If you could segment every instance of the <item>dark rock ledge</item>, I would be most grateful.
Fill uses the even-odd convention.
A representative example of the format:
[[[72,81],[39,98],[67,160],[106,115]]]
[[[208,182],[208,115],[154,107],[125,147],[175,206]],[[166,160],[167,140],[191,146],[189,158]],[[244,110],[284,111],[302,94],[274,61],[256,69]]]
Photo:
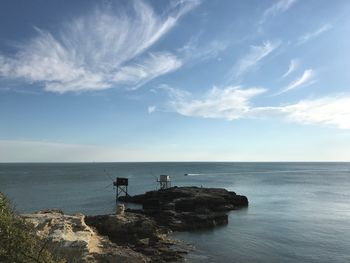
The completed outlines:
[[[178,241],[168,238],[169,229],[160,226],[151,218],[145,215],[134,213],[126,212],[122,215],[109,215],[87,216],[85,219],[86,224],[91,226],[97,229],[98,233],[109,238],[110,241],[120,246],[126,247],[149,258],[150,262],[176,262],[182,259],[184,254],[188,253],[189,248],[181,244],[183,246],[176,246]]]
[[[155,191],[151,191],[144,194],[119,198],[120,201],[141,204],[143,208],[142,210],[126,210],[131,212],[143,214],[152,218],[161,226],[167,227],[175,231],[186,231],[209,228],[213,228],[216,226],[228,224],[228,217],[225,212],[249,206],[247,197],[222,189],[216,188],[182,187],[173,187],[171,188]]]

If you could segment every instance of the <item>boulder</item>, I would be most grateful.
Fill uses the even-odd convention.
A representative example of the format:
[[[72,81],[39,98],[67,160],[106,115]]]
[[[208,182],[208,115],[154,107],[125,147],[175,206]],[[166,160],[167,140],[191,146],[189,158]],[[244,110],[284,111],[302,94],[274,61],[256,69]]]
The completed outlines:
[[[108,236],[109,239],[117,245],[130,247],[135,251],[143,254],[150,258],[152,262],[167,262],[171,258],[173,262],[183,259],[183,254],[187,252],[183,250],[180,251],[172,247],[177,241],[168,238],[169,228],[160,227],[155,221],[155,220],[143,214],[135,213],[125,212],[124,216],[110,215],[86,216],[85,220],[87,224],[94,227],[102,235]]]
[[[116,214],[120,216],[124,216],[125,207],[124,204],[118,204],[117,207]]]

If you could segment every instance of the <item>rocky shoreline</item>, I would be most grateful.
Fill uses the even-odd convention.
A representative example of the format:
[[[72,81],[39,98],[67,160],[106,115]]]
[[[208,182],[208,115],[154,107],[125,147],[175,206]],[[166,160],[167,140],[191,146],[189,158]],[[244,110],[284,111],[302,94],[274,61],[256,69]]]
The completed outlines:
[[[183,187],[173,187],[168,189],[147,192],[141,195],[120,197],[119,201],[137,203],[142,205],[143,209],[120,211],[113,215],[86,216],[81,214],[73,215],[65,215],[62,211],[56,210],[41,211],[37,213],[21,215],[28,221],[34,224],[38,235],[48,240],[48,246],[69,262],[172,262],[181,261],[191,248],[176,240],[169,238],[170,231],[191,231],[199,229],[212,228],[219,225],[224,225],[228,223],[227,211],[237,209],[248,206],[248,198],[223,189],[213,188]]]
[[[110,241],[108,237],[101,235],[93,228],[87,225],[85,221],[85,216],[80,214],[72,215],[66,215],[61,211],[56,209],[54,210],[40,211],[33,214],[22,214],[21,216],[27,221],[32,223],[37,231],[37,234],[42,238],[48,240],[47,247],[53,254],[58,256],[68,262],[82,262],[86,263],[109,262],[107,263],[118,262],[137,263],[150,262],[149,258],[133,250],[127,246],[120,246]]]

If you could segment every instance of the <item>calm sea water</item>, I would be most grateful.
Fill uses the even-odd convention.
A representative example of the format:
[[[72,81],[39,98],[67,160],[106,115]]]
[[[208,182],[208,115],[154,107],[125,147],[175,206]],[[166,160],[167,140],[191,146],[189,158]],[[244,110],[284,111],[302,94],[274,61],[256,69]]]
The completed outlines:
[[[144,191],[156,189],[156,177],[162,174],[171,175],[174,186],[191,185],[209,187],[223,187],[248,196],[250,203],[249,208],[229,213],[229,225],[214,230],[185,233],[175,233],[174,236],[194,245],[197,249],[187,257],[189,262],[330,262],[350,262],[350,163],[100,163],[78,164],[0,164],[0,191],[6,193],[20,212],[30,212],[47,208],[61,208],[67,213],[82,212],[88,214],[114,213],[115,209],[115,192],[111,185],[111,178],[119,176],[128,177],[130,185],[129,190],[130,194],[143,193]],[[191,175],[184,177],[184,172]]]

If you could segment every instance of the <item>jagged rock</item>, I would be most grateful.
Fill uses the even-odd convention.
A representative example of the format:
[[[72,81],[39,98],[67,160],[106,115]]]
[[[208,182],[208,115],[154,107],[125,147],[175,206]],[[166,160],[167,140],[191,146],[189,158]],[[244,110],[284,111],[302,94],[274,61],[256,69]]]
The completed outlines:
[[[120,197],[120,201],[142,204],[144,210],[128,210],[131,212],[144,214],[152,217],[158,224],[168,227],[173,230],[182,231],[192,230],[204,228],[212,228],[219,225],[223,225],[228,223],[228,216],[223,212],[248,206],[248,201],[247,197],[219,188],[180,187],[173,187],[171,188],[147,192],[144,194],[132,196]]]
[[[60,256],[67,260],[67,262],[87,263],[104,262],[108,263],[117,262],[126,262],[133,263],[150,262],[149,258],[127,247],[122,247],[113,243],[106,237],[100,235],[92,228],[85,224],[85,219],[84,215],[65,215],[62,211],[56,210],[47,210],[31,214],[23,214],[22,217],[33,224],[37,231],[38,235],[49,240],[49,248]]]
[[[124,216],[116,215],[109,215],[87,216],[85,220],[87,224],[97,229],[100,234],[108,236],[111,241],[117,244],[130,247],[134,250],[150,257],[151,262],[168,262],[169,260],[176,261],[183,258],[184,251],[179,251],[171,247],[175,244],[175,241],[168,238],[169,228],[160,227],[153,219],[142,214],[132,213],[125,212]]]
[[[123,245],[132,244],[136,244],[140,239],[149,238],[152,240],[159,240],[159,235],[167,233],[165,229],[162,231],[158,226],[155,221],[141,214],[125,213],[125,216],[113,215],[108,215],[86,216],[85,221],[87,224],[96,228],[100,234],[108,236],[111,241],[117,244]]]

